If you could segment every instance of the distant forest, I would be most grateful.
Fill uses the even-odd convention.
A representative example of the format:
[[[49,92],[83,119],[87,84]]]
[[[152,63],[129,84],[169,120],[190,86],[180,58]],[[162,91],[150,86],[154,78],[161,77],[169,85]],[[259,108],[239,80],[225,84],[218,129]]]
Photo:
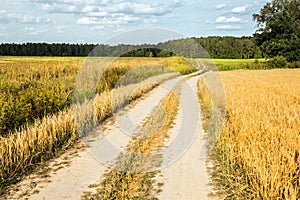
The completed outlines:
[[[98,45],[94,44],[67,44],[63,43],[59,44],[35,43],[13,44],[5,43],[0,44],[0,55],[5,56],[89,56],[112,56],[135,57],[168,57],[178,54],[184,56],[193,58],[196,57],[207,57],[207,53],[213,58],[226,58],[237,59],[260,58],[264,57],[264,56],[259,47],[256,45],[253,37],[224,37],[214,36],[216,37],[196,38],[182,39],[169,41],[153,45],[146,44],[142,45],[128,45],[122,44],[115,46],[111,46],[103,44]],[[196,45],[198,42],[206,51],[206,53]],[[95,47],[97,47],[95,53],[91,53]]]

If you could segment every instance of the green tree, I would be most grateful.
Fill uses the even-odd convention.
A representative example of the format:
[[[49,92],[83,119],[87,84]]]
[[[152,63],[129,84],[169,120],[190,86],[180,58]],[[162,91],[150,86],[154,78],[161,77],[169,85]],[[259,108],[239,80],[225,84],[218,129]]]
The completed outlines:
[[[284,56],[289,61],[295,61],[300,60],[300,48],[299,50],[300,42],[300,0],[274,0],[270,3],[268,3],[261,9],[259,14],[254,14],[253,18],[255,22],[256,20],[258,29],[254,35],[257,43],[260,46],[266,57]]]

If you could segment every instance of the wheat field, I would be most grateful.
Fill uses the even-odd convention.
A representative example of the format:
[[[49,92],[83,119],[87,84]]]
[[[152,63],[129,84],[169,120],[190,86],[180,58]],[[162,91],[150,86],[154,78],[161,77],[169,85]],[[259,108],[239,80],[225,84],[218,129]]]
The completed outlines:
[[[219,173],[217,175],[218,182],[223,184],[223,189],[227,190],[227,198],[248,199],[300,199],[300,158],[299,154],[300,150],[300,70],[270,70],[268,71],[235,71],[221,72],[221,76],[223,80],[226,92],[226,118],[220,139],[215,147],[214,151],[218,160],[217,164]],[[203,81],[199,81],[200,91],[204,91],[203,86]]]

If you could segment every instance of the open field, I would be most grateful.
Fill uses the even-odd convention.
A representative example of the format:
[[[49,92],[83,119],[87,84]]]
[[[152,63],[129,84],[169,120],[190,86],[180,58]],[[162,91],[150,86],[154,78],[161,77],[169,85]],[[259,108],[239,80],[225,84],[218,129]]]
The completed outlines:
[[[19,181],[26,174],[33,170],[38,164],[57,156],[78,141],[79,134],[88,131],[100,122],[106,120],[129,103],[138,99],[166,80],[176,76],[175,71],[185,75],[197,70],[180,57],[163,58],[120,58],[116,60],[104,71],[95,88],[95,95],[83,90],[76,98],[78,104],[71,108],[74,98],[72,93],[77,73],[84,62],[84,58],[53,57],[0,57],[0,136],[0,193],[8,185]],[[284,69],[270,70],[249,70],[225,71],[232,69],[264,69],[265,60],[238,60],[214,59],[213,61],[222,72],[219,72],[223,80],[226,92],[226,117],[221,136],[213,152],[216,159],[215,177],[217,181],[227,192],[228,198],[255,199],[298,199],[300,186],[300,155],[299,119],[300,109],[299,105],[300,99],[300,71]],[[134,171],[147,166],[141,165],[141,159],[134,160],[132,152],[142,153],[155,152],[161,150],[163,141],[167,136],[167,132],[172,126],[178,105],[175,95],[171,92],[153,112],[137,137],[132,139],[130,144],[124,148],[128,151],[115,160],[116,166],[123,167],[123,163],[131,162]],[[158,172],[151,172],[143,174],[124,173],[112,168],[107,170],[98,192],[91,197],[105,199],[115,196],[122,198],[132,197],[137,193],[140,197],[155,198],[162,187],[154,184],[154,178]],[[207,89],[204,81],[199,80],[198,87],[202,107],[203,127],[210,133],[217,130],[210,124],[213,108],[220,106],[222,102],[215,101],[218,105],[212,104],[211,100],[212,96]],[[160,156],[153,158],[156,162],[146,160],[145,163],[160,164]],[[199,73],[192,75],[194,81],[198,79]],[[105,188],[119,187],[121,190],[112,190]],[[78,120],[85,122],[79,125],[74,123]],[[202,58],[200,64],[205,64],[206,60]],[[155,126],[159,126],[162,130],[156,131]],[[145,183],[143,189],[137,186]],[[168,112],[162,113],[161,108]],[[102,58],[104,62],[110,59]],[[74,116],[74,111],[80,114]]]
[[[200,65],[206,69],[210,70],[219,71],[239,70],[243,69],[246,70],[262,70],[278,68],[285,68],[283,67],[274,67],[271,63],[270,65],[269,60],[265,59],[207,59],[203,58],[201,59],[195,59]]]
[[[49,114],[52,114],[69,107],[72,102],[72,91],[77,73],[83,64],[83,58],[74,58],[56,57],[52,58],[46,57],[1,57],[0,70],[0,106],[2,109],[0,115],[0,135],[7,135],[10,131],[14,131],[24,125],[33,122],[36,118],[40,119]],[[122,76],[136,67],[147,66],[134,74],[131,73],[132,77],[127,77],[127,84],[141,81],[149,77],[170,71],[168,68],[163,72],[156,69],[150,69],[148,65],[161,65],[165,64],[172,69],[177,70],[184,74],[190,72],[184,65],[180,66],[183,61],[177,58],[162,59],[132,58],[119,58],[105,71],[102,77],[99,81],[96,92],[99,93],[110,90],[115,87],[118,81]],[[182,69],[187,69],[187,71],[179,71]]]
[[[3,62],[7,63],[22,62],[47,62],[45,61],[54,62],[60,61],[71,62],[83,62],[85,58],[86,57],[48,57],[50,56],[45,57],[41,57],[37,56],[33,57],[27,56],[0,56],[1,59],[0,63]]]
[[[83,58],[15,57],[1,57],[0,67],[1,87],[0,100],[1,109],[0,122],[0,150],[0,163],[1,167],[0,176],[0,187],[1,191],[7,184],[15,183],[24,174],[34,168],[35,164],[42,162],[59,154],[60,150],[71,146],[73,142],[77,140],[78,136],[74,123],[74,117],[70,106],[72,102],[72,92],[76,76],[83,62]],[[176,57],[165,59],[139,58],[120,58],[110,65],[104,73],[99,82],[96,89],[97,92],[96,97],[92,102],[97,107],[95,115],[100,122],[110,116],[115,109],[111,104],[112,100],[112,91],[116,86],[121,77],[128,73],[129,75],[122,84],[117,86],[124,92],[132,85],[154,76],[177,71],[183,74],[189,73],[195,70],[192,66],[188,65],[183,59]],[[150,83],[142,86],[137,90],[130,94],[130,100],[133,101],[149,91],[160,83]],[[115,106],[123,107],[125,99],[118,99],[118,102]],[[83,114],[83,118],[90,122],[92,116]],[[161,66],[165,64],[168,66],[164,70]],[[119,98],[128,98],[126,95]],[[80,105],[82,109],[86,105]]]
[[[300,158],[299,154],[300,150],[300,81],[300,70],[269,70],[267,71],[235,71],[221,72],[221,76],[224,82],[226,93],[226,118],[221,136],[214,150],[214,155],[217,159],[216,166],[216,180],[228,193],[227,199],[237,198],[238,199],[300,199]],[[202,108],[205,112],[206,128],[210,122],[212,104],[208,99],[210,94],[205,86],[205,82],[200,81],[199,86],[202,102]]]
[[[218,68],[219,71],[223,71],[241,69],[264,69],[265,66],[262,66],[258,64],[260,63],[264,63],[267,61],[264,59],[212,59],[213,63],[215,63]]]

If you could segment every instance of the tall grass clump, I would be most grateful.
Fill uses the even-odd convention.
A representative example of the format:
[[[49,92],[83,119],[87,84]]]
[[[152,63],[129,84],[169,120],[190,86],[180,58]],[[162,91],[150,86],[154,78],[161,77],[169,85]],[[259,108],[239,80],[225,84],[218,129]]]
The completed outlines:
[[[43,118],[42,120],[36,120],[34,124],[32,125],[25,126],[23,130],[14,133],[6,137],[0,137],[0,164],[1,168],[0,173],[0,192],[7,185],[18,181],[20,177],[33,168],[35,164],[42,162],[56,156],[59,150],[68,148],[78,138],[75,128],[71,110],[66,111],[62,111],[55,115]]]

